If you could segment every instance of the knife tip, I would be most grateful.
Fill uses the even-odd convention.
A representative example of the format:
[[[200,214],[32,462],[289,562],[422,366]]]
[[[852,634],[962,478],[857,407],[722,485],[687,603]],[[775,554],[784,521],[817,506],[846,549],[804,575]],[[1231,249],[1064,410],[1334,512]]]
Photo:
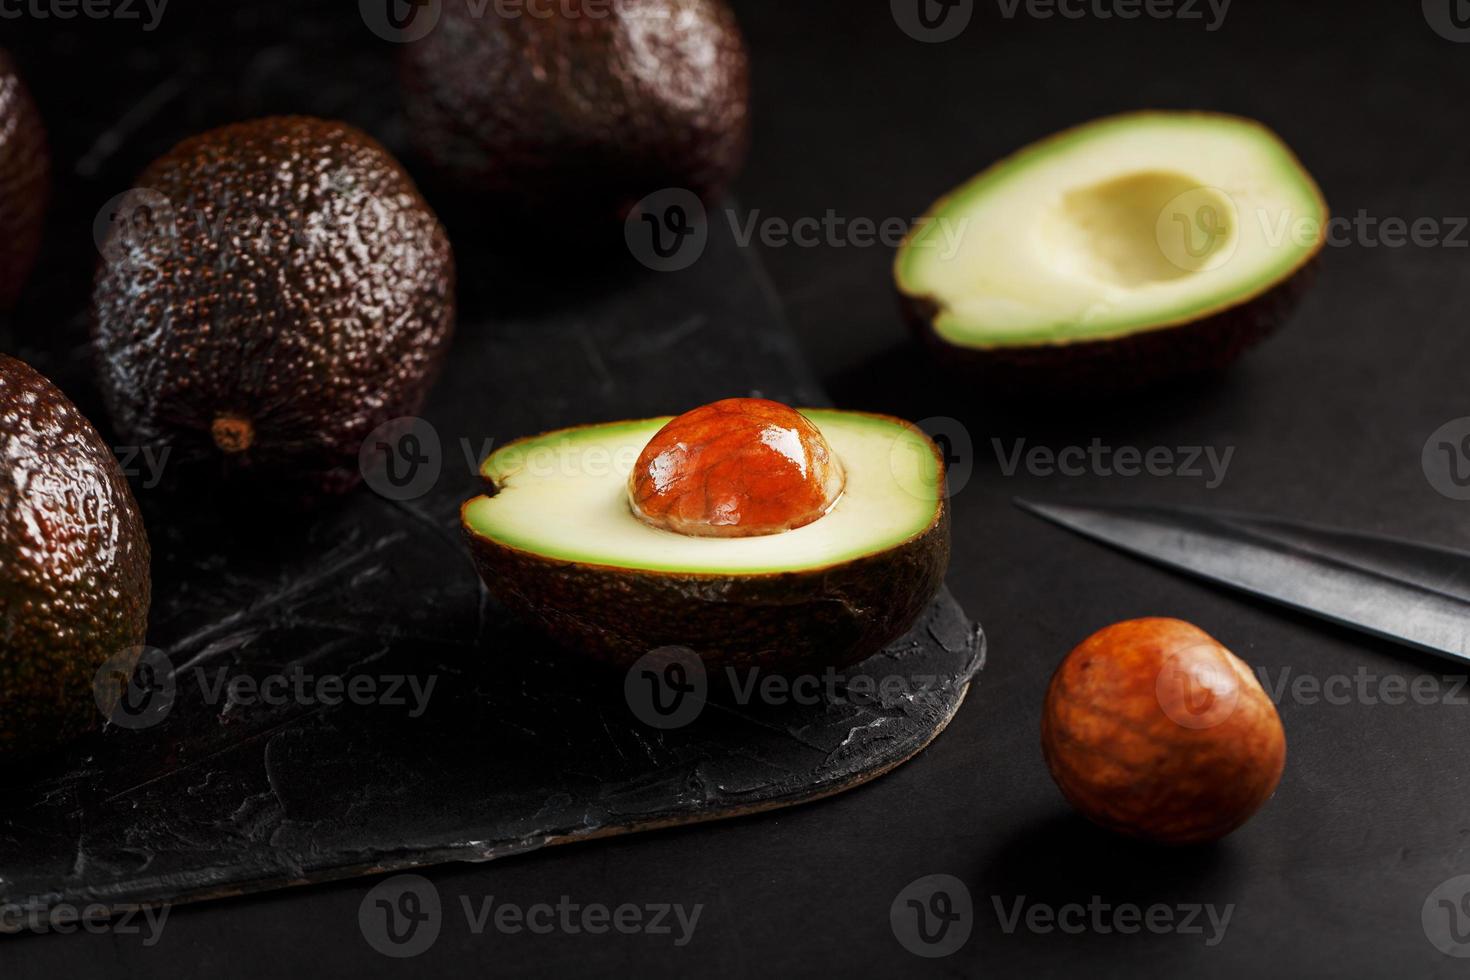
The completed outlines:
[[[1020,509],[1041,517],[1049,517],[1055,510],[1054,506],[1033,499],[1016,496],[1012,498],[1013,505]]]

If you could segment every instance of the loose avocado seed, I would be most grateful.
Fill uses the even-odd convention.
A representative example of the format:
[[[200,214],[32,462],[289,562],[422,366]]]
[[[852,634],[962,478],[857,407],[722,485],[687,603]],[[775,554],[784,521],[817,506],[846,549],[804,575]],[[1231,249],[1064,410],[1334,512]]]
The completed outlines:
[[[1184,844],[1217,840],[1242,825],[1274,792],[1284,768],[1286,745],[1280,716],[1248,666],[1201,629],[1177,619],[1147,618],[1116,623],[1092,635],[1069,654],[1052,678],[1043,709],[1042,746],[1048,767],[1067,800],[1093,822],[1120,833],[1167,844]]]
[[[632,511],[643,521],[655,527],[691,536],[740,537],[775,534],[810,524],[831,510],[845,486],[845,472],[824,436],[810,420],[782,403],[756,398],[732,398],[714,402],[682,414],[661,428],[643,449],[629,478],[628,489]]]

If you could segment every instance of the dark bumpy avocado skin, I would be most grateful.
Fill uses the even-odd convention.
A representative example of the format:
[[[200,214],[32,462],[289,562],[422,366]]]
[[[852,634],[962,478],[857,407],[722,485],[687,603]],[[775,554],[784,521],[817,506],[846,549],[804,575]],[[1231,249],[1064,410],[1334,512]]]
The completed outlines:
[[[477,16],[473,0],[444,0],[441,21],[424,39],[403,46],[402,72],[411,128],[420,152],[446,188],[534,215],[548,211],[583,221],[620,218],[643,196],[668,187],[683,187],[709,199],[725,187],[742,165],[748,144],[748,55],[737,23],[723,0],[561,0],[533,14],[531,3],[517,16],[499,16],[493,3]]]
[[[22,362],[0,354],[0,753],[8,762],[57,745],[103,721],[94,693],[94,676],[101,665],[143,643],[150,600],[150,546],[132,494],[112,452],[73,404],[46,379]]]
[[[139,179],[140,201],[166,199],[172,232],[136,233],[115,225],[94,288],[94,331],[103,392],[121,437],[140,446],[171,447],[171,466],[202,466],[267,492],[308,502],[352,487],[360,477],[358,454],[364,439],[379,423],[418,411],[450,343],[454,316],[454,265],[447,235],[403,169],[379,143],[346,124],[289,116],[235,124],[188,139],[151,165]]]
[[[0,312],[14,305],[33,266],[41,243],[44,216],[49,190],[49,156],[43,128],[36,108],[19,77],[10,55],[0,48]]]
[[[482,580],[496,600],[567,649],[623,669],[660,646],[683,646],[698,653],[708,668],[755,667],[787,673],[855,664],[906,632],[940,588],[950,555],[948,505],[943,502],[933,523],[922,533],[889,550],[825,568],[781,574],[727,576],[645,572],[561,561],[504,546],[466,529],[471,552]]]
[[[1315,279],[1320,258],[1314,258],[1286,279],[1242,303],[1187,323],[1137,332],[1115,338],[1074,343],[974,348],[950,343],[936,335],[931,324],[937,309],[929,299],[900,294],[900,303],[909,325],[944,367],[954,370],[983,397],[1066,400],[1146,389],[1168,381],[1219,372],[1283,325]]]

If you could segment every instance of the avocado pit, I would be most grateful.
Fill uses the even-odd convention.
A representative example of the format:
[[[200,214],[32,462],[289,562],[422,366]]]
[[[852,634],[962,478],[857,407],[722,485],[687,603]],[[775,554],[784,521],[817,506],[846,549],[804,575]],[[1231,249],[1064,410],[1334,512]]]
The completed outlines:
[[[1068,801],[1095,824],[1125,835],[1164,844],[1182,845],[1214,841],[1242,826],[1271,796],[1282,778],[1287,744],[1279,714],[1249,666],[1200,628],[1182,620],[1154,617],[1115,623],[1088,637],[1063,660],[1050,683],[1043,707],[1042,749],[1052,776]]]
[[[681,534],[706,537],[744,537],[775,534],[810,524],[826,514],[841,496],[845,483],[845,471],[820,430],[800,413],[778,402],[755,398],[730,398],[711,403],[677,416],[655,434],[642,451],[628,479],[629,502],[636,517],[652,526]]]

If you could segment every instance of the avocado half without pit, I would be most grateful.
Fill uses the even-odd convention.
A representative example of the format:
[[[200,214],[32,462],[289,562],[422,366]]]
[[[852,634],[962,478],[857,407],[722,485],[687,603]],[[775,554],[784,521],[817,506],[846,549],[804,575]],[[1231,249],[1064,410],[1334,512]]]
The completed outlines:
[[[1144,112],[1097,120],[1031,145],[991,167],[935,204],[897,253],[894,276],[911,325],[944,359],[997,393],[1077,394],[1133,388],[1172,377],[1206,373],[1223,367],[1282,324],[1302,292],[1325,238],[1328,209],[1312,178],[1275,133],[1248,119],[1208,113]]]
[[[579,426],[513,442],[490,454],[480,469],[492,492],[466,502],[461,517],[478,571],[494,598],[565,648],[624,668],[653,650],[676,645],[696,652],[708,667],[758,667],[783,671],[855,664],[904,633],[939,590],[950,550],[943,461],[934,444],[917,427],[893,417],[835,410],[794,410],[774,401],[742,398],[719,401],[679,416]]]

